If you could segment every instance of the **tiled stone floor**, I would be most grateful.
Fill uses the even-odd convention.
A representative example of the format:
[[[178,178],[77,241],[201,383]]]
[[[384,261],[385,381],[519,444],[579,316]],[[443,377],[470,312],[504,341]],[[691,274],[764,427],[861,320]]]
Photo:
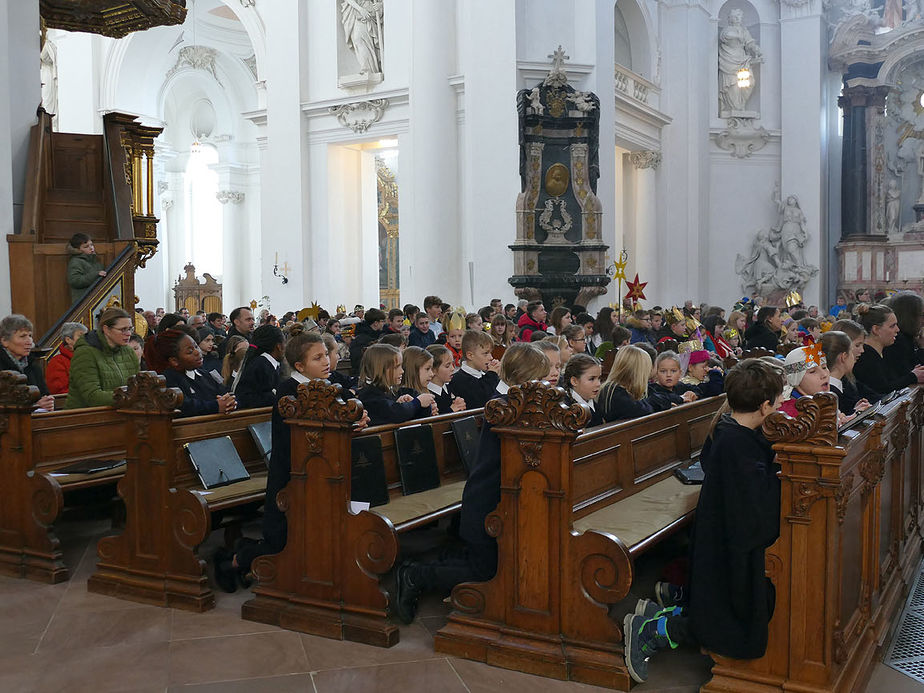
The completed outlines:
[[[401,693],[523,691],[534,693],[568,691],[591,692],[605,689],[521,674],[435,653],[431,635],[444,623],[449,607],[436,598],[423,602],[417,622],[402,628],[400,645],[387,649],[308,636],[240,619],[240,606],[249,596],[249,590],[230,595],[219,592],[215,610],[202,614],[153,607],[87,593],[86,582],[95,565],[95,541],[109,530],[107,520],[65,520],[56,527],[73,577],[67,582],[56,586],[0,577],[0,693],[59,691],[105,693],[118,691],[155,692],[217,692],[288,691],[372,693],[397,691]],[[708,679],[710,661],[691,648],[658,655],[649,682],[632,690],[640,692],[691,693]],[[868,691],[924,691],[922,687],[892,670],[878,666]]]

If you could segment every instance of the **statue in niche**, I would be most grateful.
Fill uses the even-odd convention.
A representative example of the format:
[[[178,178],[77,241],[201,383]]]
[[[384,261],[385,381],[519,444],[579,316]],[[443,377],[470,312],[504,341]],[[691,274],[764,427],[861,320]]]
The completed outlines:
[[[895,178],[890,178],[888,186],[885,194],[886,212],[886,226],[888,234],[894,234],[899,232],[900,218],[901,191],[898,182]]]
[[[807,242],[806,218],[795,195],[788,196],[784,204],[780,195],[779,186],[775,187],[771,198],[779,210],[779,217],[775,226],[758,232],[748,256],[737,255],[735,268],[742,280],[742,290],[749,294],[756,294],[773,301],[794,290],[802,294],[808,281],[818,273],[818,268],[807,264],[804,255],[804,247]]]
[[[361,75],[382,73],[382,41],[383,7],[381,0],[341,0],[341,20],[347,45],[356,57]]]
[[[743,69],[751,70],[751,65],[764,60],[759,46],[743,23],[743,10],[736,8],[730,11],[728,17],[728,25],[720,31],[718,64],[719,74],[719,103],[720,117],[727,118],[745,113],[747,104],[756,85],[756,79],[752,70],[748,87],[740,87],[738,81],[738,72]]]

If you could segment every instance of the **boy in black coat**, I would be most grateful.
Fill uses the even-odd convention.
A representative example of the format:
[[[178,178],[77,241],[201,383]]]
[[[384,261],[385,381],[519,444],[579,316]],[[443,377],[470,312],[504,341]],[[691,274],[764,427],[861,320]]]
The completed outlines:
[[[273,406],[277,400],[276,390],[280,380],[280,362],[285,352],[285,339],[281,329],[271,325],[262,325],[253,332],[253,345],[249,348],[242,366],[240,377],[233,389],[240,409],[246,409]]]
[[[757,359],[747,359],[730,370],[725,381],[730,413],[722,415],[703,447],[701,458],[705,477],[698,502],[691,555],[689,607],[678,614],[678,609],[658,611],[656,606],[643,603],[645,614],[631,613],[624,618],[625,655],[628,669],[634,680],[642,682],[647,679],[648,658],[660,649],[672,648],[692,636],[707,650],[736,659],[755,659],[764,655],[767,646],[768,626],[775,604],[775,588],[765,576],[765,551],[779,536],[780,486],[772,448],[760,430],[765,418],[781,406],[783,381],[771,366]],[[676,597],[679,589],[668,590]]]
[[[468,409],[482,408],[493,395],[499,381],[499,362],[492,357],[494,342],[490,335],[482,331],[468,330],[463,335],[461,350],[464,358],[460,370],[454,374],[449,384],[449,391],[452,395],[463,399]]]

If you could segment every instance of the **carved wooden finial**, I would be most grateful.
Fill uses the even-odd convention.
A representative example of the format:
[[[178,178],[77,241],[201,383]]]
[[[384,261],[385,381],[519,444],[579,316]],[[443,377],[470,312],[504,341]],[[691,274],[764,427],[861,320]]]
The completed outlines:
[[[781,412],[772,413],[763,423],[763,431],[768,440],[775,443],[803,443],[811,445],[836,446],[838,437],[837,420],[838,401],[836,395],[829,393],[819,393],[811,397],[802,397],[794,403],[799,415],[794,419]]]
[[[39,399],[40,393],[37,387],[28,385],[26,376],[16,371],[0,371],[0,408],[17,409],[31,408],[34,402]]]
[[[562,431],[575,433],[584,427],[590,416],[589,410],[580,404],[566,405],[566,391],[542,381],[533,381],[509,389],[507,403],[499,399],[490,400],[485,407],[485,417],[493,425],[540,429],[557,429]]]
[[[352,398],[344,401],[341,395],[342,389],[340,385],[321,380],[312,380],[298,386],[297,395],[281,398],[278,404],[279,411],[283,418],[294,418],[336,423],[352,423],[360,419],[363,413],[363,405],[358,399]]]
[[[125,410],[143,411],[147,413],[165,413],[172,412],[181,406],[183,399],[183,394],[178,388],[166,388],[165,378],[153,371],[143,371],[129,378],[127,385],[116,389],[114,393],[114,405],[116,409]]]

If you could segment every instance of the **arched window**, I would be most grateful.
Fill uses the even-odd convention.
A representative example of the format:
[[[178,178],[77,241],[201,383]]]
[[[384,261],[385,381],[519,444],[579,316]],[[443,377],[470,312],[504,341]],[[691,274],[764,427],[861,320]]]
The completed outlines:
[[[218,192],[218,174],[212,167],[218,163],[218,153],[214,147],[194,143],[187,165],[185,175],[185,194],[186,198],[184,227],[185,257],[195,265],[198,273],[207,272],[217,277],[221,277],[223,270],[223,238],[222,207],[216,196]]]
[[[614,9],[615,62],[615,63],[631,70],[633,69],[632,53],[628,27],[622,12],[618,5]]]

